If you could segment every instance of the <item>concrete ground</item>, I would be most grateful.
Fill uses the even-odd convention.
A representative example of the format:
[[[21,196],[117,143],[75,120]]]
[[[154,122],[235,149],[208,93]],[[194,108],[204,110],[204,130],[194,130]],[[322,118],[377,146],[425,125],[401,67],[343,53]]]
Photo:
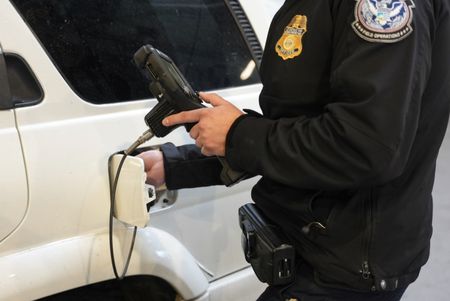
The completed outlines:
[[[450,227],[450,126],[439,155],[434,192],[434,208],[433,235],[431,243],[431,253],[429,261],[424,267],[417,281],[410,286],[403,297],[402,301],[421,301],[426,300],[431,301],[446,301],[450,300],[450,237],[449,233]]]

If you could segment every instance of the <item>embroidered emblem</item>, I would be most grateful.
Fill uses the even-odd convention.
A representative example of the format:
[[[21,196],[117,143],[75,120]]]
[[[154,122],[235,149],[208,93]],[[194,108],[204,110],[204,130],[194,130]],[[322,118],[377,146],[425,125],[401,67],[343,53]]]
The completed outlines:
[[[287,27],[286,27],[282,36],[278,41],[275,47],[277,54],[284,60],[290,59],[300,55],[303,49],[302,42],[302,36],[306,33],[307,29],[307,17],[302,15],[296,15],[292,19]]]
[[[413,31],[411,24],[413,17],[413,9],[415,6],[413,0],[356,0],[357,2],[355,8],[355,20],[352,25],[353,28],[357,35],[366,40],[372,42],[394,43],[403,39],[410,35]]]

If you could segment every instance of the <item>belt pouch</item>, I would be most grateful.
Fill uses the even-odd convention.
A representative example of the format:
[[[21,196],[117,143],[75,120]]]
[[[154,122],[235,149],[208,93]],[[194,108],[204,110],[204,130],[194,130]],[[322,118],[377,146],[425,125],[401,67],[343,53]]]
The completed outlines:
[[[250,263],[256,275],[260,281],[272,285],[284,285],[293,281],[295,273],[294,269],[295,265],[295,251],[292,245],[288,243],[288,240],[279,227],[272,223],[263,214],[253,203],[243,205],[239,209],[239,222],[242,233],[242,247],[245,255],[245,259]]]

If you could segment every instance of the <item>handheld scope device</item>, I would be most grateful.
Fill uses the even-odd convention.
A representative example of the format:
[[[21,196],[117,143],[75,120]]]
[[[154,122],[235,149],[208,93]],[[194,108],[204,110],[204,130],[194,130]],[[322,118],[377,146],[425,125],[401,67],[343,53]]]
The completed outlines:
[[[157,49],[150,45],[144,45],[134,54],[134,61],[136,65],[150,81],[149,85],[149,89],[159,102],[145,117],[145,122],[156,137],[164,137],[180,125],[166,127],[161,123],[164,118],[168,116],[179,112],[204,108],[202,101],[198,95],[192,88],[170,57]],[[221,180],[226,186],[230,186],[244,179],[248,174],[232,170],[224,157],[218,157],[222,165]],[[189,132],[194,124],[185,124],[186,130]]]

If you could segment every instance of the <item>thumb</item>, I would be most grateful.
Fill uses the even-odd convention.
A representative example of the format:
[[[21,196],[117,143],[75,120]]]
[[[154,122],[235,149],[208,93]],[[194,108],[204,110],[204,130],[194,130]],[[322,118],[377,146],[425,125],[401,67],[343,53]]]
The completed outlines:
[[[227,101],[218,95],[214,93],[208,93],[200,92],[199,95],[201,98],[201,99],[215,107],[218,106],[228,103]]]

